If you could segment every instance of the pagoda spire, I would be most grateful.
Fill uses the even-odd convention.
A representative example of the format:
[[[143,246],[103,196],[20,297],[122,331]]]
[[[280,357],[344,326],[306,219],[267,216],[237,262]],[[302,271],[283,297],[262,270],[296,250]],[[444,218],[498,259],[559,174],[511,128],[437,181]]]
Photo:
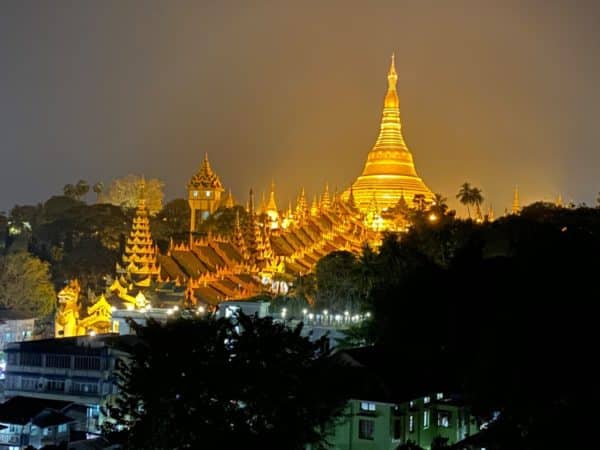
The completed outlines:
[[[118,271],[127,273],[136,284],[148,285],[151,277],[157,277],[160,273],[160,267],[157,262],[157,248],[151,236],[148,210],[146,206],[145,179],[142,175],[139,185],[139,191],[138,204],[129,235],[127,239],[124,252],[122,256],[122,265],[118,267]]]
[[[563,207],[563,202],[562,195],[559,193],[557,198],[555,204],[557,207]]]
[[[520,205],[519,194],[518,185],[515,185],[512,207],[512,212],[513,214],[517,214],[519,213],[521,209]]]
[[[398,77],[395,66],[395,56],[392,55],[387,76],[387,90],[385,95],[378,137],[375,143],[367,155],[367,160],[361,174],[352,185],[356,207],[363,213],[367,214],[374,192],[381,209],[393,208],[400,196],[402,189],[411,200],[416,195],[422,196],[425,204],[431,203],[434,197],[433,193],[418,175],[416,171],[412,155],[405,142],[402,134],[397,87]],[[348,198],[350,192],[346,191],[343,198]]]
[[[310,215],[313,216],[317,216],[319,211],[318,203],[317,199],[317,195],[314,195],[312,204],[310,210]]]
[[[275,199],[275,186],[274,179],[271,184],[271,189],[268,202],[267,205],[267,212],[270,211],[277,211],[277,207]]]
[[[321,203],[320,205],[322,209],[328,209],[331,205],[331,200],[329,192],[329,186],[327,182],[325,185],[325,189],[321,197]]]
[[[256,215],[255,214],[254,199],[254,195],[252,187],[249,192],[248,207],[248,213],[252,216]]]
[[[306,217],[308,209],[308,208],[305,196],[305,191],[304,187],[303,187],[297,201],[296,208],[296,214],[297,218],[302,218]]]
[[[238,249],[245,260],[248,259],[247,246],[243,236],[242,228],[241,227],[239,213],[239,208],[236,212],[236,217],[234,230],[233,237],[233,243]]]
[[[392,54],[390,66],[387,77],[388,83],[388,87],[384,102],[384,106],[380,128],[380,132],[376,143],[371,152],[382,150],[392,150],[409,152],[401,132],[401,127],[399,105],[399,100],[397,92],[397,82],[398,78],[395,66],[395,56]]]

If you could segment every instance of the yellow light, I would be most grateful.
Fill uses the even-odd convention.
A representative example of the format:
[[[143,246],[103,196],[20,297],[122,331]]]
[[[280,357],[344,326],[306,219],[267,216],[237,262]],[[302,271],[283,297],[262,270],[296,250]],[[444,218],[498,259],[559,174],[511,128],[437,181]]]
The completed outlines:
[[[430,213],[428,217],[429,221],[432,222],[436,222],[438,219],[437,215],[433,213]]]

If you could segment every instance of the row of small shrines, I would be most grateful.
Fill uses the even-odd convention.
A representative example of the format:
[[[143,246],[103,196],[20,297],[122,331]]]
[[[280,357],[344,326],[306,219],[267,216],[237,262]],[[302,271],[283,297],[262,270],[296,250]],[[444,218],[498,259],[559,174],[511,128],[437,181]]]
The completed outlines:
[[[268,222],[261,222],[257,214],[250,212],[246,227],[242,227],[238,215],[232,236],[228,237],[209,235],[191,239],[187,242],[171,242],[166,254],[160,253],[152,238],[147,208],[142,200],[138,206],[126,244],[121,264],[117,265],[118,278],[98,297],[82,295],[78,282],[74,280],[59,293],[59,306],[55,323],[55,336],[64,337],[86,334],[92,331],[98,333],[113,331],[111,316],[115,309],[142,310],[149,307],[171,307],[196,308],[200,306],[210,310],[222,301],[251,297],[267,290],[285,291],[289,288],[273,276],[278,273],[286,273],[293,277],[310,272],[318,260],[332,251],[345,250],[358,253],[365,242],[373,237],[351,206],[340,201],[327,203],[328,207],[313,215],[300,206],[298,220],[289,221],[284,228],[272,228]]]

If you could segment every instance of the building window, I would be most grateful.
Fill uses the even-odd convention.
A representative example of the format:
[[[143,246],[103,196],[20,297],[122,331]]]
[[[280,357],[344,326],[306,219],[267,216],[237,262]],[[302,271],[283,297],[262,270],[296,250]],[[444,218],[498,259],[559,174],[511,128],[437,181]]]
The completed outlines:
[[[375,403],[365,402],[361,402],[360,405],[360,409],[361,411],[374,412],[376,411],[376,407]]]
[[[409,407],[412,408],[414,408],[416,404],[415,405],[415,401],[410,401],[409,403]]]
[[[423,428],[425,429],[429,428],[430,422],[430,412],[428,411],[424,411],[423,414]]]
[[[196,197],[194,198],[198,197],[198,191],[193,191],[193,197]]]
[[[9,432],[12,433],[16,433],[20,432],[20,426],[15,424],[9,424]]]
[[[211,191],[206,191],[205,194],[208,199],[211,195]]]
[[[70,364],[71,358],[67,355],[47,355],[45,362],[45,367],[58,368],[70,368]]]
[[[100,370],[100,358],[96,357],[75,357],[74,368],[78,370]]]
[[[47,389],[48,391],[59,392],[64,392],[65,382],[61,380],[49,380],[47,384]]]
[[[67,432],[67,424],[62,424],[58,426],[58,432],[61,433]]]
[[[446,411],[440,411],[438,412],[437,421],[438,427],[445,428],[449,428],[450,426],[450,413]]]
[[[444,398],[444,394],[442,392],[438,392],[437,394],[436,392],[436,400],[442,400]]]
[[[399,420],[394,420],[393,423],[393,438],[394,440],[398,440],[401,439],[401,421]]]
[[[7,364],[10,365],[16,365],[17,361],[17,354],[12,352],[8,352],[10,353],[7,353]]]
[[[22,390],[31,391],[35,391],[37,388],[37,384],[38,380],[33,378],[22,378],[21,381],[21,388]]]
[[[42,354],[38,353],[21,353],[21,366],[41,366],[42,364]]]
[[[359,439],[370,440],[374,439],[374,420],[368,420],[360,419],[359,422]]]
[[[410,415],[409,418],[409,432],[412,433],[414,432],[414,415]]]
[[[44,436],[48,436],[50,434],[51,428],[49,427],[45,428],[43,428],[43,434]]]
[[[73,393],[96,394],[98,393],[98,385],[95,383],[84,383],[74,382],[72,385],[72,391]]]
[[[9,389],[13,389],[17,388],[17,380],[15,376],[9,375],[7,376],[6,377],[6,388]]]
[[[431,400],[429,396],[425,396],[423,400],[424,404],[426,404],[430,403]]]

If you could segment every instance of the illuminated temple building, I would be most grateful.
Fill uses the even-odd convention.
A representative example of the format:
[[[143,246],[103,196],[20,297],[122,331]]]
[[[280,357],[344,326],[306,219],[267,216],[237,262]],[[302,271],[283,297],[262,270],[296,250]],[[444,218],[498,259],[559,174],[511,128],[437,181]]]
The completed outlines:
[[[431,203],[434,197],[432,192],[417,174],[414,164],[412,155],[403,138],[401,127],[398,96],[396,88],[397,79],[393,55],[388,75],[388,87],[384,102],[384,106],[379,135],[374,146],[369,153],[362,173],[344,194],[347,200],[352,193],[355,203],[362,213],[368,214],[373,209],[381,211],[395,207],[402,198],[411,208],[422,202],[426,204]]]
[[[397,76],[392,58],[379,136],[367,159],[362,175],[344,192],[330,191],[327,184],[321,194],[308,199],[304,188],[300,189],[295,205],[289,204],[287,209],[278,209],[275,186],[272,181],[268,199],[264,194],[257,208],[252,188],[245,206],[236,205],[230,190],[226,189],[205,154],[198,171],[187,184],[187,200],[190,207],[189,238],[176,242],[172,240],[164,253],[159,252],[152,238],[148,211],[142,193],[115,277],[109,281],[106,291],[83,300],[77,281],[73,281],[59,293],[59,308],[56,318],[56,335],[65,337],[95,332],[118,331],[110,313],[116,309],[137,310],[173,307],[214,309],[220,302],[252,297],[267,291],[286,294],[291,280],[311,272],[320,258],[333,251],[344,250],[359,254],[365,243],[377,242],[383,229],[405,229],[407,211],[411,208],[424,208],[433,201],[433,194],[416,173],[412,157],[402,137],[396,88]],[[230,232],[220,237],[203,228],[203,223],[213,214],[227,213],[233,218]]]

